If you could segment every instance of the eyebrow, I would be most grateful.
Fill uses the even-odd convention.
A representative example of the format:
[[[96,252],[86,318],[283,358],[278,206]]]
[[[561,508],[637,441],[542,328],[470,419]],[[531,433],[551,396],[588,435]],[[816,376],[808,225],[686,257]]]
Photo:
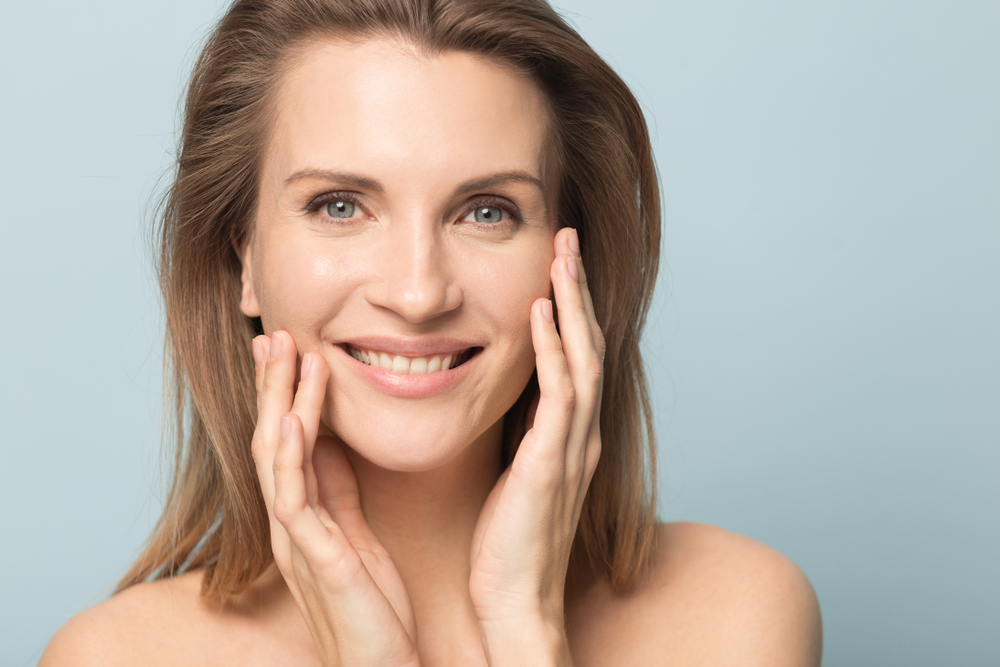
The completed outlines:
[[[525,183],[536,186],[545,199],[546,189],[543,181],[527,172],[516,170],[498,173],[465,182],[456,189],[456,194],[466,194],[473,191],[495,188],[509,183]],[[367,177],[349,173],[323,169],[307,169],[295,173],[285,180],[285,187],[296,181],[306,179],[317,179],[340,182],[359,188],[380,193],[384,192],[384,188],[379,181]]]

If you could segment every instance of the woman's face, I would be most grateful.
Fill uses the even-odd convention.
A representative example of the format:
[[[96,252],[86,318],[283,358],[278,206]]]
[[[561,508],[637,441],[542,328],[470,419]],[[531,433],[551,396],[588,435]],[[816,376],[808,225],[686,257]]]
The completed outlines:
[[[302,50],[276,95],[276,116],[262,171],[258,215],[252,237],[242,251],[244,291],[241,308],[247,316],[260,316],[267,334],[282,328],[290,333],[300,353],[321,353],[332,370],[322,419],[346,444],[376,464],[394,470],[427,470],[449,461],[483,433],[496,434],[500,419],[521,393],[535,366],[528,315],[534,299],[548,296],[556,219],[554,171],[548,143],[548,116],[543,95],[529,79],[476,56],[455,52],[426,57],[395,41],[373,40],[360,43],[321,42]],[[450,370],[435,370],[450,360]]]

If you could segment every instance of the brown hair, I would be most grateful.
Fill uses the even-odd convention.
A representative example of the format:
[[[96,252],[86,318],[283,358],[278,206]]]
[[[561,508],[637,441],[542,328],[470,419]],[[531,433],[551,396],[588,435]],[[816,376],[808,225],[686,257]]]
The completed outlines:
[[[268,520],[249,448],[257,416],[250,343],[261,324],[240,313],[240,264],[233,247],[248,238],[255,216],[261,160],[272,115],[269,105],[293,48],[315,38],[383,36],[401,38],[429,53],[454,50],[473,53],[513,67],[532,78],[550,101],[560,177],[558,224],[577,228],[596,313],[607,343],[601,416],[602,455],[585,502],[574,547],[573,568],[587,567],[620,590],[634,581],[649,559],[656,522],[654,426],[638,343],[658,269],[660,234],[659,193],[648,134],[641,109],[623,81],[544,0],[236,0],[216,27],[196,64],[189,87],[175,178],[166,196],[156,232],[160,250],[158,271],[166,312],[165,363],[176,449],[172,484],[163,513],[143,553],[119,582],[118,591],[143,580],[168,577],[190,568],[204,568],[203,594],[222,601],[244,589],[272,563]],[[531,383],[505,419],[506,456],[512,457],[523,430],[524,408],[535,383]]]

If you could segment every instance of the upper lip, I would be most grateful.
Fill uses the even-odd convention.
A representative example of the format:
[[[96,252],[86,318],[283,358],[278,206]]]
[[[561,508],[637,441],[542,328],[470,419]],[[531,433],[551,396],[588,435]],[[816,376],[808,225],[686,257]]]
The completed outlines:
[[[460,353],[464,351],[477,346],[474,342],[448,337],[427,337],[411,339],[398,337],[382,336],[365,336],[340,341],[340,344],[347,345],[359,350],[368,350],[406,357],[419,357]]]

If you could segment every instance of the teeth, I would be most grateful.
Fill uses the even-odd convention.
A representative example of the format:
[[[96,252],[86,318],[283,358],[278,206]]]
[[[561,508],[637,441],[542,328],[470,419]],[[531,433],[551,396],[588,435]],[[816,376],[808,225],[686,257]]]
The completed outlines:
[[[397,356],[392,359],[391,372],[399,374],[409,374],[410,368],[410,361],[408,358],[401,356]]]
[[[370,350],[359,350],[347,345],[350,355],[361,362],[387,370],[395,374],[427,374],[450,369],[454,360],[455,366],[464,355],[437,355],[429,357],[418,357],[410,358],[398,355],[394,356]]]

